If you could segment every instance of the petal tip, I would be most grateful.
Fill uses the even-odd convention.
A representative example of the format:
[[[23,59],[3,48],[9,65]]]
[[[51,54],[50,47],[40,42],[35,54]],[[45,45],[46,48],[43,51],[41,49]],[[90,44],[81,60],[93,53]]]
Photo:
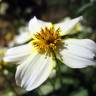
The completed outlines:
[[[81,16],[77,17],[78,21],[77,19],[78,22],[83,20],[83,16]]]

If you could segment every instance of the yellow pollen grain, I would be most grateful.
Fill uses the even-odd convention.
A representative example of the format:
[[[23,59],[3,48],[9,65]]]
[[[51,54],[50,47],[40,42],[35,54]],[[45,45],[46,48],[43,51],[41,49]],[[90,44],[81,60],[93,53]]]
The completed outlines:
[[[41,31],[36,33],[34,36],[33,41],[32,39],[32,43],[34,47],[35,48],[36,48],[38,52],[44,54],[42,53],[46,53],[50,54],[51,50],[55,50],[54,51],[58,50],[58,48],[61,43],[61,41],[60,32],[59,27],[56,31],[53,25],[52,27],[48,28],[46,27],[42,29],[41,30]]]

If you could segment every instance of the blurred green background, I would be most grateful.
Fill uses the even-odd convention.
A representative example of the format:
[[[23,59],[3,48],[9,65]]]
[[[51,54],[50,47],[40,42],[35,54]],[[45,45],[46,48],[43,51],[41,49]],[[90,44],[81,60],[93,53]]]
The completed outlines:
[[[1,55],[3,50],[13,45],[9,42],[12,42],[16,36],[20,34],[19,29],[25,26],[32,17],[35,16],[40,19],[47,21],[50,21],[54,23],[58,22],[67,17],[74,18],[82,15],[84,18],[82,24],[84,28],[83,28],[82,32],[79,33],[71,37],[80,38],[89,38],[95,41],[96,41],[96,0],[0,0],[0,96],[96,96],[96,67],[89,67],[81,69],[72,69],[60,63],[60,70],[59,75],[55,75],[50,77],[47,81],[38,88],[32,91],[28,92],[18,87],[15,83],[15,72],[16,68],[15,64],[3,64],[2,57]]]

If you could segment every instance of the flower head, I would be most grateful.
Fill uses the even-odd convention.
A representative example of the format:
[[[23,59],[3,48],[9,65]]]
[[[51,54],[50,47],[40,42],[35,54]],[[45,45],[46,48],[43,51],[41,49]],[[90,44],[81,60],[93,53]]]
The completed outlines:
[[[4,59],[6,61],[19,63],[17,64],[21,64],[17,66],[16,76],[15,76],[17,84],[23,87],[27,90],[31,90],[36,88],[42,84],[48,77],[52,71],[56,64],[54,57],[55,57],[61,60],[68,66],[72,68],[83,68],[91,65],[95,65],[96,63],[94,59],[96,52],[96,45],[92,40],[86,39],[66,39],[62,38],[62,36],[71,34],[75,33],[72,31],[78,24],[78,23],[82,18],[82,16],[65,22],[54,24],[52,24],[52,23],[39,20],[35,17],[30,20],[29,22],[28,29],[29,27],[30,36],[29,36],[31,40],[29,43],[13,48],[12,48],[8,50]]]
[[[51,26],[49,30],[46,26],[45,29],[41,29],[41,31],[34,35],[32,42],[32,45],[36,48],[39,53],[44,54],[45,53],[50,54],[50,52],[54,50],[54,51],[58,50],[58,47],[60,47],[62,43],[61,41],[62,41],[60,36],[60,32],[59,27],[56,31],[53,25],[52,28]]]

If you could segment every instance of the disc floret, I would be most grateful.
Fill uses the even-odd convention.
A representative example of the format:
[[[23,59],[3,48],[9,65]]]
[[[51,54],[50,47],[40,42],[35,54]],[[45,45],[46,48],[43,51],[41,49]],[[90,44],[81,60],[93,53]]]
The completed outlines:
[[[59,27],[56,31],[53,25],[52,27],[48,28],[46,27],[42,29],[41,30],[41,31],[36,33],[34,36],[32,43],[39,53],[46,53],[50,54],[50,53],[52,50],[57,51],[59,47],[59,45],[61,45],[60,29]]]

